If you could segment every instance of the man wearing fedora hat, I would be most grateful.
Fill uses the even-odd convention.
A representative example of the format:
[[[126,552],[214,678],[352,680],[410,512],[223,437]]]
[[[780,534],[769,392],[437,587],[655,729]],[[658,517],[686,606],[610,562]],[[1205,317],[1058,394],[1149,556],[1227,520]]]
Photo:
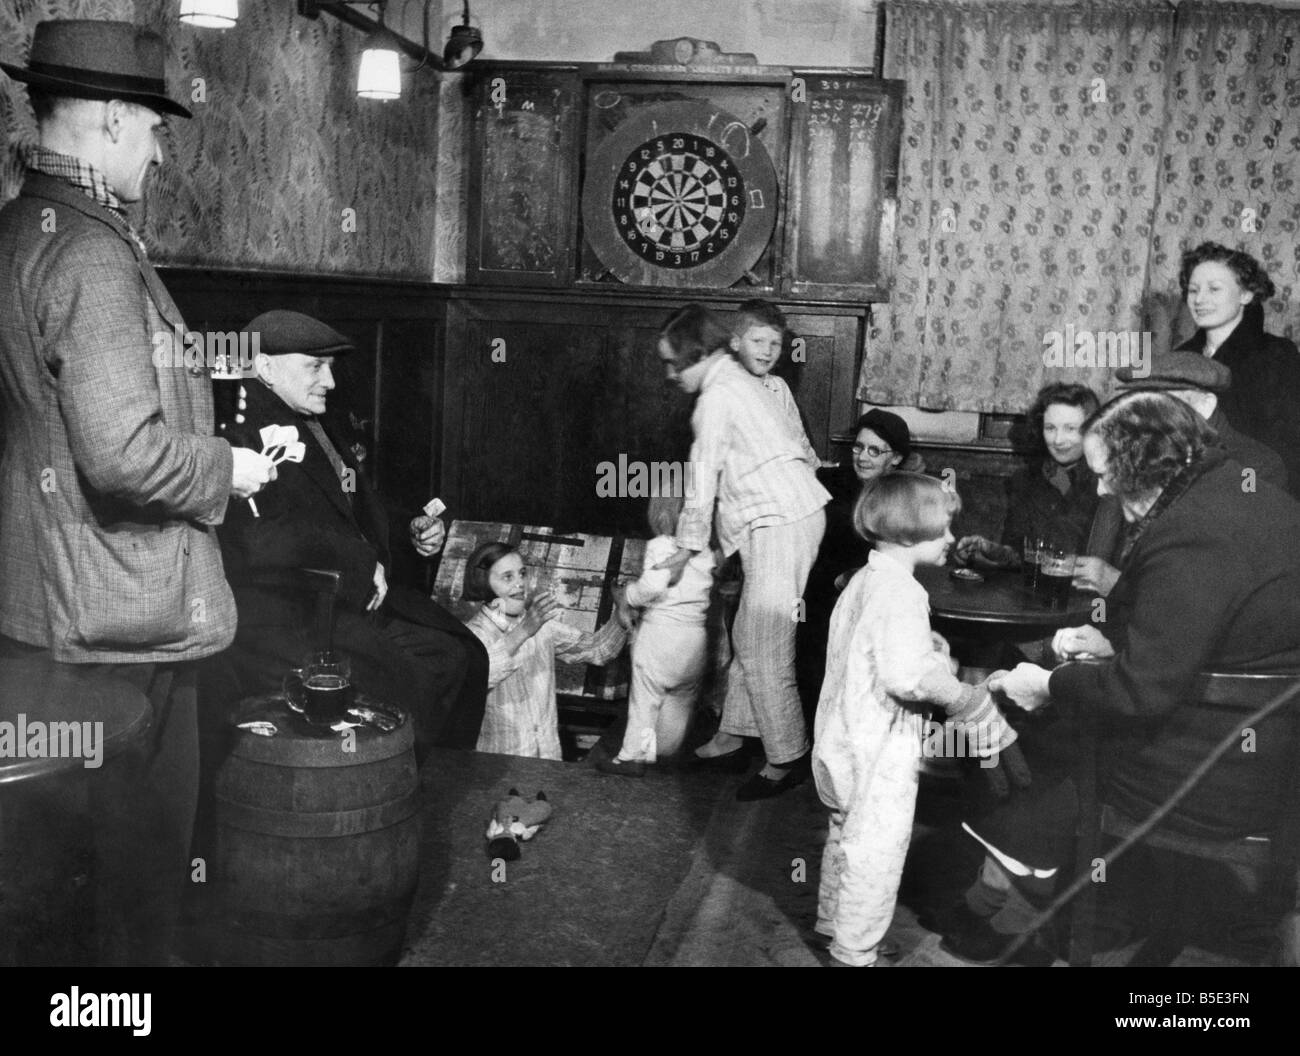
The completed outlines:
[[[106,773],[91,799],[95,835],[99,959],[108,963],[165,963],[189,865],[189,846],[197,793],[197,737],[194,661],[224,649],[235,635],[235,605],[223,573],[216,531],[231,498],[251,496],[275,476],[269,459],[214,437],[212,395],[207,370],[154,363],[155,334],[186,331],[178,310],[154,271],[122,207],[143,197],[147,175],[163,160],[159,138],[165,115],[191,116],[165,93],[161,39],[123,21],[44,21],[36,27],[27,67],[0,62],[6,74],[27,85],[40,130],[20,196],[0,210],[0,412],[4,432],[0,489],[0,658],[23,656],[94,667],[107,680],[130,682],[150,702],[149,732]]]
[[[483,646],[470,629],[424,594],[387,582],[391,564],[388,515],[381,496],[368,482],[345,435],[326,412],[336,358],[355,351],[348,338],[318,320],[297,312],[273,309],[252,319],[243,331],[257,337],[256,379],[246,382],[242,419],[225,427],[231,442],[259,448],[265,426],[294,425],[305,448],[301,462],[281,464],[276,485],[257,501],[256,515],[247,503],[235,503],[219,533],[239,612],[239,628],[231,657],[245,694],[266,693],[278,687],[287,669],[298,665],[311,646],[306,632],[309,604],[291,575],[300,568],[329,568],[341,573],[334,615],[333,646],[348,656],[357,685],[373,696],[401,705],[413,716],[418,757],[434,744],[473,749],[478,740],[487,694],[488,658]],[[406,525],[412,545],[424,557],[440,551],[445,533],[441,520],[422,514]]]

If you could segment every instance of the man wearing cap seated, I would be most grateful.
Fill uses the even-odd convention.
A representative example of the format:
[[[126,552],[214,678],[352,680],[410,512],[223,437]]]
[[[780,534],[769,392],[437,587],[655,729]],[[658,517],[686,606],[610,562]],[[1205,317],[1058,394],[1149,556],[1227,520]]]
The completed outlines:
[[[1190,406],[1218,433],[1220,443],[1231,459],[1253,473],[1253,481],[1267,481],[1286,491],[1288,479],[1285,463],[1279,454],[1261,442],[1238,431],[1230,425],[1219,405],[1219,396],[1231,388],[1232,370],[1218,360],[1195,353],[1176,350],[1153,356],[1149,373],[1139,375],[1127,366],[1116,371],[1122,392],[1140,390],[1166,391]],[[1123,529],[1123,521],[1118,502],[1111,497],[1102,497],[1090,534],[1089,553],[1113,552]],[[1081,557],[1077,560],[1074,586],[1107,596],[1120,571],[1099,557]],[[1243,477],[1243,489],[1251,482]]]
[[[143,198],[150,173],[164,161],[160,138],[167,115],[189,118],[189,111],[166,96],[162,39],[125,21],[41,21],[35,29],[27,68],[0,63],[7,74],[26,84],[41,138],[27,153],[22,193],[0,212],[0,553],[0,657],[79,665],[79,675],[105,685],[129,682],[149,701],[149,732],[93,781],[88,806],[95,838],[96,958],[104,964],[165,964],[190,864],[190,838],[198,798],[196,662],[227,647],[235,631],[235,610],[214,531],[233,501],[252,495],[275,476],[270,460],[213,436],[212,391],[207,369],[154,361],[155,339],[186,328],[124,209]],[[69,720],[94,718],[76,713],[81,701],[68,700]]]
[[[277,310],[256,317],[244,330],[258,335],[260,351],[253,361],[257,380],[247,380],[244,420],[226,427],[231,442],[261,450],[260,430],[267,425],[294,425],[306,449],[301,463],[281,462],[276,482],[256,499],[257,516],[248,503],[236,503],[219,534],[238,608],[239,626],[232,656],[246,692],[263,692],[278,688],[283,675],[310,651],[308,598],[276,574],[303,568],[336,569],[342,573],[335,617],[335,648],[351,657],[353,682],[368,694],[403,706],[414,717],[418,755],[435,743],[473,749],[481,726],[486,693],[487,659],[482,645],[460,621],[421,593],[388,584],[388,519],[382,500],[366,480],[349,445],[323,417],[329,392],[335,388],[332,370],[335,357],[355,351],[349,339],[323,323],[300,313]],[[422,515],[410,521],[411,544],[425,557],[440,551],[446,531],[441,521]]]

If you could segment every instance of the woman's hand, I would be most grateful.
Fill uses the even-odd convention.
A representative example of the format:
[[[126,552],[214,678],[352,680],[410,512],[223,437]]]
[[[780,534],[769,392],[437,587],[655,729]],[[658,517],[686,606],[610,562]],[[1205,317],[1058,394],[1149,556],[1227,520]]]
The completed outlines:
[[[519,626],[524,631],[525,637],[529,638],[535,635],[545,623],[558,617],[563,610],[559,603],[551,592],[544,592],[536,597],[528,608],[526,613]]]
[[[1092,556],[1080,556],[1076,560],[1072,585],[1077,589],[1091,591],[1103,597],[1108,596],[1120,574],[1118,570],[1100,558]]]
[[[1003,694],[1014,704],[1027,712],[1035,711],[1050,700],[1048,688],[1050,672],[1034,664],[1020,663],[1009,673],[996,675],[989,680],[988,687],[991,692]]]
[[[1111,644],[1097,628],[1091,625],[1084,625],[1079,627],[1060,629],[1053,638],[1052,649],[1058,660],[1106,659],[1115,656],[1115,650]]]
[[[978,535],[969,535],[959,540],[954,551],[956,560],[959,564],[988,569],[1001,569],[1014,567],[1018,556],[1011,547],[1001,545]]]

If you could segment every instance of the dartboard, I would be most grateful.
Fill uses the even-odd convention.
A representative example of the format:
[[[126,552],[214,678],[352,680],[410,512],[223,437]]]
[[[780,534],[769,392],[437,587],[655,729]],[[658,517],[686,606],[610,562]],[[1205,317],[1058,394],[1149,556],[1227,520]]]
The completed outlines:
[[[762,143],[739,118],[700,101],[654,105],[622,122],[590,156],[583,194],[584,233],[592,248],[608,271],[623,282],[649,285],[728,287],[751,270],[769,243],[775,223],[777,204],[776,171]]]
[[[703,137],[687,134],[674,134],[647,141],[631,153],[614,186],[612,212],[627,244],[641,259],[667,268],[690,268],[726,249],[741,229],[745,211],[746,193],[741,172],[724,149]]]

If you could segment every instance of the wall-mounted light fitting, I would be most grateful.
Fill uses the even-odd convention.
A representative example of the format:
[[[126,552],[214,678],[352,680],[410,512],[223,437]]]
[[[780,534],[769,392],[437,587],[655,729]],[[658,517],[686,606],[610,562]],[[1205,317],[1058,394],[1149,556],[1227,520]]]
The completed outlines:
[[[199,27],[225,29],[233,27],[238,22],[238,0],[181,0],[179,17],[182,22]]]
[[[481,29],[470,24],[470,13],[469,0],[464,0],[462,23],[454,27],[444,48],[444,63],[448,69],[458,69],[473,60],[483,49],[484,43]]]
[[[429,20],[431,0],[423,0],[423,47],[391,31],[385,24],[384,13],[387,0],[297,0],[298,14],[315,19],[325,13],[367,33],[370,38],[363,53],[358,78],[358,95],[369,98],[391,99],[400,97],[400,68],[395,55],[399,50],[418,60],[418,65],[405,71],[409,73],[426,66],[439,71],[457,69],[475,58],[483,49],[483,36],[480,28],[470,24],[469,0],[464,1],[462,23],[452,28],[441,59],[429,50]],[[360,6],[378,10],[378,20],[370,19],[351,9]]]
[[[401,73],[398,50],[394,35],[383,26],[381,13],[380,28],[372,33],[362,54],[358,70],[357,95],[362,98],[389,100],[401,98]]]

